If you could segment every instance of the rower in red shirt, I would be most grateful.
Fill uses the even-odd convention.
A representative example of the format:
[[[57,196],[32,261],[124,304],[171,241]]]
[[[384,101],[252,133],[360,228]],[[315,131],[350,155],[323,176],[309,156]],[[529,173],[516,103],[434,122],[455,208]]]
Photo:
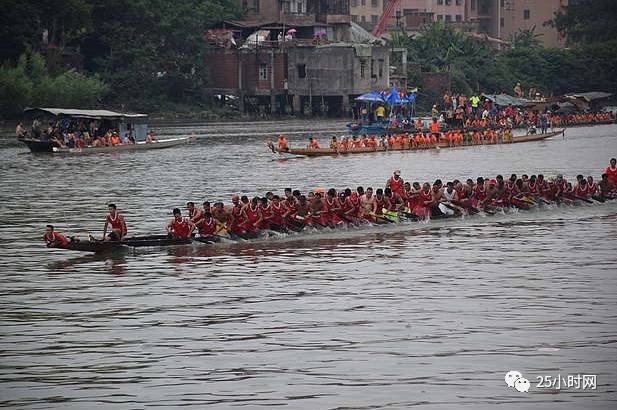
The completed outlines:
[[[340,215],[342,209],[340,201],[337,197],[337,193],[335,189],[331,187],[327,192],[325,200],[323,201],[324,207],[324,212],[327,216],[328,221],[335,226],[344,222]]]
[[[386,182],[385,188],[390,188],[392,192],[402,197],[403,195],[404,180],[400,177],[402,171],[398,170],[394,170],[393,175]]]
[[[106,218],[104,227],[103,236],[104,240],[116,241],[120,241],[126,236],[127,232],[127,227],[124,219],[122,215],[118,212],[115,204],[109,204],[108,206],[109,212]],[[107,237],[107,231],[109,226],[111,226],[111,231]]]
[[[592,176],[588,176],[587,179],[587,184],[588,196],[592,197],[596,197],[599,196],[599,189],[598,185],[594,181]]]
[[[258,231],[260,226],[262,225],[263,219],[261,214],[260,209],[259,203],[260,201],[258,197],[254,197],[249,203],[245,205],[242,212],[246,221],[245,227],[246,226],[247,231],[254,233]]]
[[[604,173],[605,174],[607,175],[608,179],[613,185],[617,186],[617,160],[616,158],[612,158],[611,157],[609,166],[605,168]]]
[[[208,209],[207,211],[203,212],[197,226],[198,231],[201,237],[213,236],[217,234],[217,225],[216,221],[212,216],[212,215]]]
[[[487,198],[487,194],[485,184],[484,178],[482,177],[478,177],[476,181],[476,185],[474,190],[473,197],[475,201],[476,206],[483,206]]]
[[[431,203],[433,198],[431,189],[431,185],[428,183],[424,183],[422,188],[419,192],[414,208],[412,209],[412,213],[418,217],[427,218],[425,217],[430,217],[431,213],[429,206]]]
[[[70,242],[65,236],[55,231],[53,225],[46,225],[46,231],[42,239],[46,242],[46,247],[62,248],[66,247]]]
[[[166,228],[168,234],[174,238],[189,238],[192,232],[195,227],[195,225],[185,218],[183,218],[181,212],[179,208],[175,208],[173,211],[174,218],[169,222]]]
[[[574,189],[574,194],[576,198],[586,199],[590,196],[588,191],[588,187],[587,182],[582,175],[578,175],[577,177],[578,183]]]
[[[242,211],[244,206],[240,201],[240,197],[237,195],[233,195],[232,200],[231,217],[227,227],[229,231],[238,234],[243,234],[246,230],[246,220]]]

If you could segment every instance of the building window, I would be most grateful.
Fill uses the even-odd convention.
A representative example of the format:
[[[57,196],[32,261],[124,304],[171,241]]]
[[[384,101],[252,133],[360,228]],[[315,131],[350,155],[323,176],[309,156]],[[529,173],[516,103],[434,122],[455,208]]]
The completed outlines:
[[[444,17],[443,15],[437,15],[437,20],[439,21],[443,21]]]
[[[379,61],[378,70],[378,74],[379,78],[383,77],[384,60],[380,59]]]
[[[364,15],[361,16],[361,21],[362,23],[366,23],[366,16]]]
[[[362,6],[366,6],[366,0],[361,0],[361,4]]]
[[[477,0],[471,0],[471,10],[474,11],[475,11],[476,7],[476,4]]]
[[[373,15],[372,14],[371,19],[372,24],[377,24],[379,16],[377,15]]]
[[[462,15],[458,14],[457,16],[456,14],[456,22],[462,22]]]
[[[530,11],[529,9],[525,9],[523,12],[523,17],[525,20],[529,20],[530,18]]]
[[[460,6],[462,4],[462,0],[456,0],[456,2],[455,2],[457,6]]]
[[[253,0],[253,8],[255,12],[259,13],[260,9],[260,0]]]
[[[445,0],[445,4],[446,6],[450,6],[451,4],[451,0]]]
[[[502,27],[503,29],[504,25],[504,19],[502,16],[500,19],[500,27]]]
[[[306,78],[306,65],[304,64],[298,64],[297,66],[298,74],[298,78],[302,79],[305,78]]]
[[[501,0],[500,4],[501,2],[501,8],[505,8],[505,0]]]
[[[358,16],[356,15],[351,15],[351,19],[352,21],[357,23],[358,21]]]
[[[373,8],[378,7],[378,0],[371,0],[371,5]]]
[[[259,64],[258,69],[258,76],[259,80],[267,80],[268,78],[268,68],[266,64]]]
[[[352,0],[351,3],[351,7],[357,7],[358,5],[358,1],[356,0]]]
[[[451,22],[452,20],[452,16],[450,15],[445,15],[445,21],[447,22]]]
[[[361,78],[365,78],[366,76],[366,62],[365,60],[361,60],[360,63],[360,76]]]
[[[437,0],[437,4],[439,5],[443,5],[443,0]]]
[[[373,59],[371,59],[371,65],[370,69],[371,73],[371,78],[375,78],[375,69],[374,64],[375,66],[375,60]]]

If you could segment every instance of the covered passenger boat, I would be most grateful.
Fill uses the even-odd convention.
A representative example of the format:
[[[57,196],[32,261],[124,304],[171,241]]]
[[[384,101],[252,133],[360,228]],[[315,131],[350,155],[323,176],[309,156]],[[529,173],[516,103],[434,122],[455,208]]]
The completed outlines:
[[[142,150],[167,148],[191,142],[192,137],[185,137],[148,141],[148,118],[147,114],[127,113],[122,113],[106,110],[90,110],[55,108],[29,108],[24,111],[24,123],[27,130],[27,134],[19,138],[32,152],[43,153],[61,153],[74,154]],[[103,135],[111,130],[118,136],[119,142],[115,144],[105,144],[97,146],[90,143],[97,137]],[[84,140],[84,144],[67,144],[63,136],[78,133]]]

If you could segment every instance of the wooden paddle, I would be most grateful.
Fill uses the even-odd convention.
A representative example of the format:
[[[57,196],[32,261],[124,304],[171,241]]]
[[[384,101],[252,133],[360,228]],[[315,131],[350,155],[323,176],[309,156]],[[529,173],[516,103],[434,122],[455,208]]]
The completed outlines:
[[[590,199],[577,196],[575,196],[576,199],[582,201],[586,202],[587,203],[593,204],[594,202],[591,200]]]
[[[378,215],[375,213],[371,211],[370,210],[369,215],[375,218],[376,219],[378,219],[388,223],[394,223],[396,222],[382,215]]]

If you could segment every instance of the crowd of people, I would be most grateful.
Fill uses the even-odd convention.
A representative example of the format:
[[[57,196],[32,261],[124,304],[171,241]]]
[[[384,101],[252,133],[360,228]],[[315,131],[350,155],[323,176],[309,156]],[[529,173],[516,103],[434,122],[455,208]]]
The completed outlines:
[[[118,129],[107,127],[99,120],[73,119],[63,119],[56,121],[50,121],[44,125],[39,119],[35,119],[32,124],[30,134],[31,138],[43,141],[48,141],[58,147],[67,148],[102,147],[136,143],[135,139],[130,132],[126,132],[124,136],[120,136]],[[24,138],[28,136],[28,131],[24,126],[23,122],[19,122],[16,127],[16,134],[17,138]],[[152,131],[147,133],[146,142],[156,142],[157,140]]]
[[[194,202],[188,202],[186,215],[178,208],[173,209],[173,219],[166,224],[167,235],[172,238],[188,238],[195,233],[204,238],[226,233],[233,237],[248,239],[256,237],[259,231],[272,230],[281,232],[300,231],[307,226],[317,228],[335,228],[342,225],[380,224],[397,222],[401,217],[416,220],[454,216],[481,212],[492,213],[509,208],[528,209],[540,204],[553,203],[572,204],[617,199],[617,160],[613,158],[597,183],[592,176],[577,175],[576,182],[569,182],[561,174],[547,178],[542,175],[513,174],[507,179],[501,175],[462,180],[455,179],[445,182],[437,178],[433,183],[404,181],[399,170],[395,171],[382,188],[364,187],[325,190],[317,189],[307,193],[286,188],[281,196],[270,192],[251,198],[245,195],[232,195],[230,203],[204,201],[200,209]],[[110,204],[105,223],[103,236],[105,240],[118,241],[124,238],[128,231],[126,223],[114,204]],[[71,242],[65,236],[54,231],[54,227],[48,224],[44,239],[50,247],[62,247]]]
[[[438,121],[442,129],[474,130],[490,128],[494,129],[523,128],[536,132],[546,133],[548,129],[561,126],[569,126],[581,124],[590,124],[614,121],[616,117],[610,112],[592,112],[562,113],[552,112],[547,109],[539,110],[534,107],[516,107],[511,104],[506,106],[498,106],[495,102],[483,95],[470,95],[445,93],[441,102],[433,105],[430,116]],[[418,119],[412,120],[410,107],[401,106],[393,107],[389,113],[385,105],[380,103],[369,106],[365,105],[360,108],[359,113],[360,122],[366,124],[378,123],[392,129],[401,129],[419,132],[426,130],[428,124]]]

